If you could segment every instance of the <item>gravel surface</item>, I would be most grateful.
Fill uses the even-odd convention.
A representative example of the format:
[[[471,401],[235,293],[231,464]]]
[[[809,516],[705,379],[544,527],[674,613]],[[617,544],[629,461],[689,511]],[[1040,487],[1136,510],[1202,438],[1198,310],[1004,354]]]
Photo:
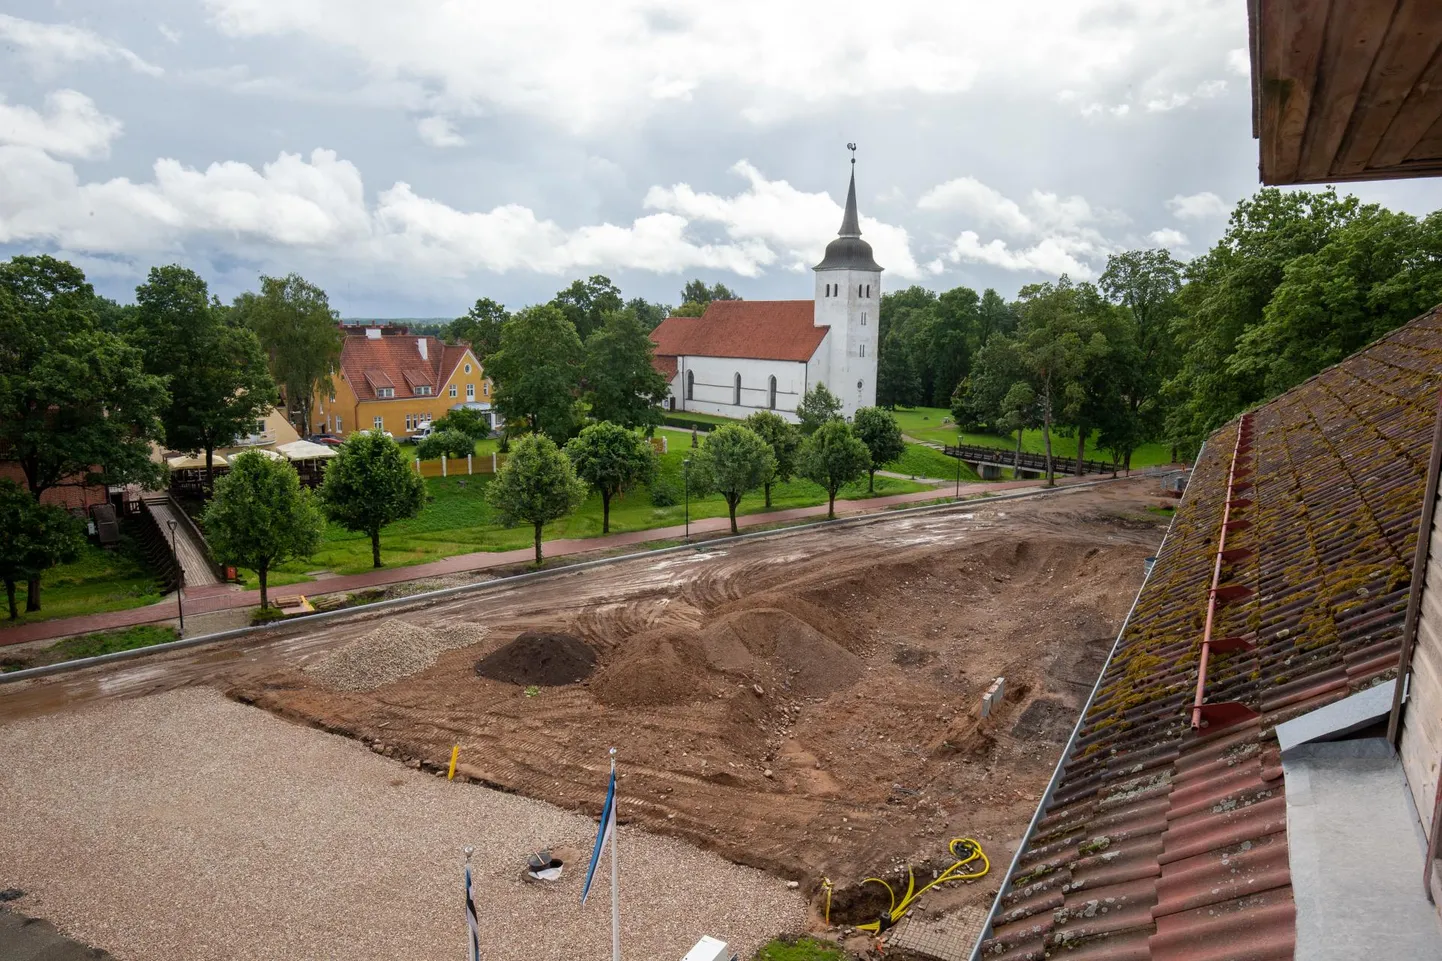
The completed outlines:
[[[369,633],[353,642],[326,652],[304,668],[319,683],[332,689],[354,691],[369,690],[393,682],[430,667],[443,652],[481,642],[489,635],[488,628],[477,626],[454,626],[439,630],[428,630],[400,620],[386,621]]]
[[[0,832],[0,885],[28,892],[14,906],[124,960],[297,959],[329,957],[457,961],[466,955],[459,861],[463,845],[473,844],[482,958],[491,961],[605,959],[609,951],[609,875],[601,872],[587,906],[578,905],[582,864],[553,886],[522,883],[523,859],[537,848],[567,846],[589,853],[595,821],[545,804],[415,772],[350,740],[292,724],[204,689],[189,689],[10,723],[0,729],[0,809],[11,828]],[[783,881],[622,824],[623,953],[630,959],[679,960],[703,933],[722,937],[745,958],[773,935],[802,927],[806,905]],[[596,759],[596,800],[603,795],[606,759]],[[627,819],[623,775],[621,817]]]

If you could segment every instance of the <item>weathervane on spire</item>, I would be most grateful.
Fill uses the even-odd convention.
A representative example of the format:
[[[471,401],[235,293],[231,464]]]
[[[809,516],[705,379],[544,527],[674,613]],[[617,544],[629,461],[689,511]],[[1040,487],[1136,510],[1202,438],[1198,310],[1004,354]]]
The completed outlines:
[[[858,146],[853,142],[849,142],[846,146],[849,151],[851,151],[851,163],[854,167],[855,161],[855,154]]]

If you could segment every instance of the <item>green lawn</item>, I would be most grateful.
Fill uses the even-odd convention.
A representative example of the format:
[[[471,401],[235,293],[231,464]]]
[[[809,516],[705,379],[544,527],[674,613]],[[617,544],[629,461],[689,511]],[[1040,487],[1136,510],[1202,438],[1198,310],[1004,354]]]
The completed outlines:
[[[155,575],[145,562],[138,545],[127,536],[123,536],[120,547],[112,552],[87,543],[81,555],[75,562],[58,566],[45,572],[41,580],[41,612],[24,613],[27,594],[24,584],[19,585],[16,597],[21,616],[16,621],[0,620],[0,627],[54,618],[119,610],[143,606],[161,600],[161,591]]]
[[[848,955],[838,946],[830,942],[807,938],[801,938],[796,940],[776,939],[764,946],[754,957],[753,961],[847,961]]]
[[[93,633],[65,639],[27,656],[11,656],[0,662],[0,672],[7,672],[145,647],[177,640],[177,632],[169,626],[141,625],[121,630]]]
[[[969,466],[934,449],[917,444],[907,443],[905,452],[900,459],[887,465],[884,469],[911,476],[953,480],[958,477],[958,464],[960,464],[960,479],[964,482],[976,481],[980,479],[978,474]]]
[[[898,408],[894,412],[904,433],[910,437],[942,444],[956,444],[958,436],[949,411],[941,408]],[[1138,469],[1170,462],[1171,452],[1169,445],[1152,443],[1142,446],[1132,453],[1132,467]],[[976,433],[962,433],[961,443],[995,447],[1010,450],[1015,450],[1016,439],[1014,434],[1005,436]],[[1054,456],[1075,457],[1077,453],[1077,438],[1053,433],[1052,446]],[[1045,441],[1041,429],[1024,431],[1022,446],[1024,452],[1045,453]],[[1087,444],[1087,459],[1108,461],[1111,455],[1095,447],[1098,436],[1094,433]]]
[[[427,479],[430,501],[419,517],[391,525],[382,532],[382,559],[387,567],[418,564],[464,553],[518,549],[531,545],[531,531],[526,527],[505,528],[494,518],[484,495],[491,475]],[[659,480],[674,487],[679,503],[664,508],[652,505],[648,488],[643,486],[612,499],[611,532],[618,533],[683,524],[685,511],[682,463],[690,452],[690,432],[666,428],[657,431],[668,439],[670,451],[658,459]],[[305,581],[305,571],[328,570],[340,574],[360,573],[372,568],[368,538],[328,525],[318,552],[309,559],[287,563],[271,573],[270,586]],[[595,537],[602,533],[600,496],[592,494],[578,511],[545,527],[544,539]],[[826,497],[821,487],[801,479],[773,487],[773,510],[825,504]],[[726,503],[719,495],[690,498],[690,515],[692,520],[727,515]],[[929,489],[928,485],[893,478],[877,477],[875,497]],[[742,500],[737,514],[750,514],[765,511],[763,494],[757,491]],[[840,491],[839,500],[867,497],[865,479]],[[252,574],[246,583],[255,584]]]

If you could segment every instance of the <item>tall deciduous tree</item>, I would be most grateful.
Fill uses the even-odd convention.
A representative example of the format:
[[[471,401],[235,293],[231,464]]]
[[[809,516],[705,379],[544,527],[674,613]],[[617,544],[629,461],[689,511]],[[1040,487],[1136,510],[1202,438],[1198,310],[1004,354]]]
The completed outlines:
[[[512,315],[504,306],[490,298],[479,298],[465,315],[452,321],[446,328],[445,337],[452,342],[468,343],[479,362],[484,366],[489,356],[499,349],[502,326]]]
[[[161,468],[150,458],[150,444],[163,438],[160,414],[168,401],[163,379],[146,373],[141,352],[96,323],[97,300],[79,268],[48,256],[20,256],[0,265],[0,448],[23,468],[29,493],[38,501],[43,492],[62,485],[144,483],[159,481]]]
[[[602,421],[584,428],[566,444],[565,452],[572,462],[577,475],[601,495],[603,508],[603,533],[609,533],[609,511],[612,498],[627,487],[648,481],[655,471],[655,455],[649,442],[631,430],[614,423]]]
[[[644,298],[637,297],[626,302],[625,309],[634,313],[639,323],[646,332],[652,331],[663,321],[671,315],[671,309],[667,304],[647,302]]]
[[[268,574],[274,567],[289,560],[308,557],[319,547],[324,519],[310,492],[300,486],[296,470],[289,462],[270,459],[252,450],[233,457],[229,472],[218,479],[203,520],[208,544],[219,561],[256,570],[259,582],[262,609],[268,607]]]
[[[874,493],[874,475],[876,470],[902,456],[905,452],[905,445],[898,422],[892,414],[878,407],[858,408],[853,421],[853,430],[869,452],[868,476],[868,493]]]
[[[544,433],[555,439],[565,440],[573,432],[584,356],[583,347],[574,327],[558,309],[550,304],[523,309],[503,326],[500,350],[490,357],[489,373],[496,386],[494,404],[506,420],[508,431],[514,425],[525,424],[531,431]]]
[[[841,417],[842,403],[823,383],[818,382],[816,386],[805,393],[796,410],[799,419],[801,432],[806,435],[813,433],[823,424]]]
[[[4,582],[10,619],[17,619],[17,583],[28,582],[26,612],[41,611],[40,578],[44,571],[75,559],[85,544],[83,523],[59,507],[39,504],[23,489],[10,480],[0,480],[0,545],[0,579]]]
[[[1036,392],[1040,408],[1046,457],[1048,486],[1055,485],[1051,432],[1059,417],[1065,418],[1085,399],[1080,379],[1088,360],[1088,355],[1105,349],[1105,340],[1094,329],[1079,304],[1079,291],[1064,274],[1058,283],[1029,285],[1020,292],[1021,321],[1017,342],[1017,356]]]
[[[835,518],[834,504],[837,492],[845,485],[859,479],[870,469],[871,459],[867,448],[850,425],[840,420],[831,420],[822,425],[803,442],[798,459],[798,471],[801,476],[823,487],[828,494],[828,518]]]
[[[235,301],[235,315],[257,335],[267,354],[273,378],[283,390],[287,406],[304,434],[314,431],[312,411],[316,394],[330,391],[344,341],[337,313],[331,309],[324,291],[294,273],[282,278],[262,276],[260,293],[245,293]]]
[[[727,424],[709,433],[693,457],[692,475],[698,492],[719,492],[727,503],[733,535],[738,533],[736,518],[737,506],[746,493],[764,485],[775,472],[775,458],[769,445],[752,430],[739,424]]]
[[[136,288],[137,308],[131,318],[131,340],[143,350],[147,372],[167,378],[171,402],[162,414],[167,446],[177,450],[205,454],[207,483],[213,479],[213,451],[250,432],[255,422],[278,403],[278,394],[255,332],[229,321],[226,310],[211,302],[205,281],[192,270],[174,265],[152,268],[145,283]]]
[[[516,443],[502,468],[485,492],[489,504],[506,524],[528,523],[533,527],[536,565],[542,564],[542,533],[545,524],[563,517],[578,507],[585,498],[585,484],[577,477],[571,461],[549,437],[532,433]]]
[[[425,504],[425,485],[418,473],[408,464],[398,444],[392,439],[377,431],[355,431],[338,449],[337,456],[327,465],[320,491],[320,499],[327,518],[348,530],[367,535],[371,541],[374,567],[381,568],[380,535],[382,528],[394,522],[416,516]]]
[[[609,314],[600,328],[594,331],[585,343],[584,381],[592,418],[625,426],[653,428],[662,421],[661,404],[669,388],[667,380],[653,365],[654,344],[632,310],[626,309]]]
[[[878,358],[877,387],[877,404],[893,410],[896,406],[910,407],[915,406],[921,402],[921,385],[905,341],[895,332],[891,332],[882,344]]]
[[[623,301],[620,290],[604,275],[594,275],[585,281],[576,280],[567,288],[559,292],[551,302],[573,326],[579,338],[583,341],[602,325],[607,315],[623,308]]]
[[[775,484],[788,482],[795,473],[797,455],[802,438],[799,429],[771,411],[758,411],[748,416],[744,423],[768,444],[774,457],[774,467],[763,483],[766,509],[772,508],[772,489]]]
[[[1104,419],[1102,444],[1128,466],[1131,452],[1148,437],[1160,436],[1164,419],[1163,384],[1176,373],[1177,359],[1171,327],[1176,317],[1184,267],[1165,249],[1126,252],[1110,256],[1099,285],[1110,301],[1122,307],[1124,343],[1112,345],[1118,361],[1113,365],[1121,407]]]

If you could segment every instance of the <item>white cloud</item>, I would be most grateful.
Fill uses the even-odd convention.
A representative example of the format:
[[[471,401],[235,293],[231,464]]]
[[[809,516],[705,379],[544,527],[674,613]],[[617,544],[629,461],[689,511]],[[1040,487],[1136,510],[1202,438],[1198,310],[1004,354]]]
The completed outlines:
[[[981,263],[1012,271],[1033,271],[1055,276],[1065,273],[1077,279],[1089,279],[1097,275],[1093,269],[1076,258],[1056,238],[1046,238],[1029,247],[1013,249],[1003,240],[995,239],[983,244],[976,232],[967,230],[959,236],[948,255],[953,262],[963,261]]]
[[[50,69],[68,63],[96,60],[124,62],[133,69],[152,76],[159,76],[164,72],[160,67],[150,64],[128,49],[84,28],[66,24],[46,24],[0,13],[0,40],[18,49],[22,57],[43,68]]]
[[[731,170],[748,180],[748,190],[730,197],[698,192],[685,183],[649,189],[643,206],[683,216],[691,221],[719,225],[731,239],[744,244],[758,243],[775,252],[782,264],[793,269],[805,269],[820,261],[827,243],[836,236],[843,214],[843,207],[824,192],[808,193],[797,189],[784,180],[770,181],[747,161],[740,161]],[[907,230],[863,216],[860,221],[864,237],[872,244],[877,261],[889,272],[904,278],[916,277],[920,272],[911,252]]]
[[[1004,237],[983,242],[977,230],[963,229],[944,256],[953,263],[969,262],[986,264],[1008,270],[1059,274],[1065,272],[1078,279],[1089,279],[1098,275],[1098,264],[1120,247],[1106,238],[1097,225],[1125,224],[1126,217],[1111,211],[1094,208],[1085,198],[1077,195],[1063,197],[1055,193],[1034,189],[1021,204],[972,177],[961,177],[927,190],[917,203],[920,209],[959,214],[973,222],[996,228]]]
[[[172,28],[162,22],[158,26],[158,30],[164,39],[172,44],[179,44],[182,38],[182,34],[179,30]]]
[[[1166,206],[1178,219],[1191,220],[1200,220],[1227,216],[1231,209],[1216,193],[1205,191],[1191,195],[1175,195],[1166,202]]]
[[[635,122],[660,105],[715,93],[752,122],[767,123],[814,111],[817,105],[899,93],[949,96],[984,87],[1049,95],[1058,88],[1073,91],[1085,101],[1104,99],[1105,90],[1150,89],[1157,74],[1202,76],[1220,44],[1233,44],[1245,25],[1226,3],[1157,4],[1151,0],[1044,0],[1031,3],[893,4],[881,18],[870,8],[848,9],[829,0],[737,0],[723,5],[703,0],[619,0],[604,4],[565,0],[544,4],[468,4],[431,0],[400,4],[382,0],[204,0],[217,27],[235,37],[305,36],[356,55],[374,77],[418,82],[436,93],[436,109],[496,108],[543,116],[564,126],[589,130],[614,122]]]
[[[1249,78],[1251,70],[1250,57],[1247,48],[1237,48],[1229,51],[1227,55],[1227,66],[1234,74]]]
[[[121,133],[122,125],[118,120],[101,113],[90,98],[74,90],[58,90],[47,95],[43,114],[28,106],[7,104],[0,97],[0,144],[32,148],[54,155],[92,159],[108,156],[111,142]]]
[[[432,115],[420,119],[417,123],[417,131],[423,142],[431,146],[439,148],[458,146],[464,145],[466,141],[458,132],[450,119],[439,115]]]
[[[1226,90],[1227,85],[1225,80],[1208,80],[1199,84],[1192,90],[1185,92],[1174,92],[1168,95],[1151,98],[1146,103],[1146,109],[1150,112],[1165,112],[1194,103],[1195,101],[1214,98]]]
[[[983,223],[1013,232],[1024,232],[1032,229],[1032,223],[1016,203],[973,177],[968,176],[951,180],[931,188],[918,199],[917,207],[924,210],[955,211],[974,218]]]
[[[1183,233],[1173,228],[1161,228],[1150,233],[1147,238],[1160,247],[1173,248],[1182,248],[1188,245],[1188,237]]]
[[[360,170],[330,150],[316,149],[307,157],[286,152],[258,169],[239,162],[214,163],[202,170],[166,158],[155,162],[150,181],[119,179],[83,183],[72,166],[47,152],[41,135],[0,146],[0,243],[44,243],[78,255],[142,259],[223,249],[229,257],[262,267],[306,253],[380,273],[404,266],[411,276],[460,278],[479,272],[527,271],[552,275],[594,269],[626,269],[670,273],[701,268],[754,277],[773,265],[795,267],[813,264],[841,221],[842,209],[829,195],[799,192],[784,181],[771,181],[744,161],[734,168],[748,183],[732,197],[698,192],[683,184],[650,189],[642,202],[651,211],[624,225],[608,223],[567,227],[514,203],[483,211],[463,211],[422,195],[404,181],[392,185],[368,204]],[[919,274],[904,229],[864,219],[863,228],[883,265],[905,278]]]

